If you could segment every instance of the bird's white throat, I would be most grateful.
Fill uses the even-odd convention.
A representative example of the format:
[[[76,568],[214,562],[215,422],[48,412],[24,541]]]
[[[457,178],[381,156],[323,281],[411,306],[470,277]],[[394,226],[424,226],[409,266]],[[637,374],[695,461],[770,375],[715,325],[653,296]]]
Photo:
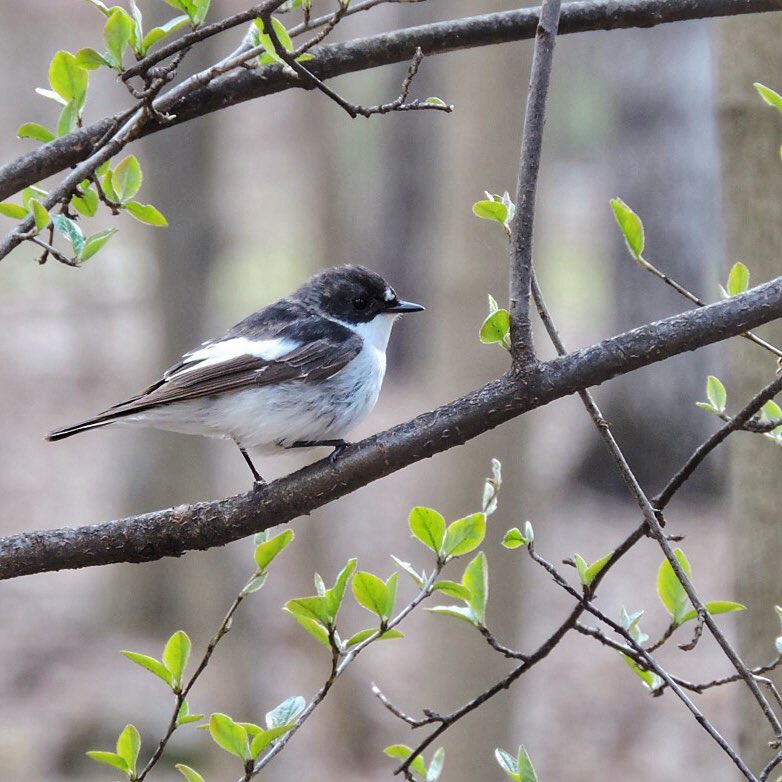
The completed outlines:
[[[382,313],[375,316],[371,321],[354,324],[339,320],[336,321],[360,336],[365,342],[383,353],[386,351],[393,325],[399,315],[395,313]]]

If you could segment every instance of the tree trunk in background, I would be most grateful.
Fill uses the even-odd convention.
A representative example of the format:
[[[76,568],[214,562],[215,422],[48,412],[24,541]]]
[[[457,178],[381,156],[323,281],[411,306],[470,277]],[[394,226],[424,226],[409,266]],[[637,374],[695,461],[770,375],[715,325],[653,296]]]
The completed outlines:
[[[723,165],[724,211],[729,250],[725,273],[733,262],[740,259],[749,266],[753,284],[778,275],[782,248],[782,170],[778,159],[782,130],[779,113],[763,103],[752,87],[756,80],[778,90],[782,84],[782,16],[770,14],[718,23],[719,59],[719,115]],[[780,508],[782,504],[779,449],[757,436],[738,434],[730,437],[730,480],[737,599],[751,609],[739,620],[741,656],[752,665],[771,659],[779,626],[773,611],[774,604],[782,602],[782,537],[780,533]],[[772,378],[776,368],[773,356],[742,340],[734,340],[731,346],[731,375],[727,384],[730,408],[734,410]],[[771,755],[766,741],[773,737],[754,700],[741,688],[739,750],[754,769],[761,768]],[[782,343],[782,324],[777,323],[763,330],[763,335],[777,344]]]
[[[675,279],[709,301],[717,293],[715,261],[721,254],[718,201],[717,149],[711,99],[712,83],[708,25],[684,23],[651,30],[611,32],[610,44],[596,49],[614,106],[613,137],[608,147],[608,194],[621,196],[644,220],[648,258]],[[697,415],[693,403],[702,396],[707,374],[718,374],[715,351],[708,349],[670,360],[661,365],[614,380],[602,408],[637,475],[649,492],[659,489],[665,477],[659,466],[679,464],[706,435],[712,423],[706,415]],[[622,331],[688,308],[692,306],[664,284],[641,271],[630,258],[618,231],[613,231],[610,262],[614,270],[615,331]],[[597,487],[622,490],[621,481],[603,445],[596,438],[580,469],[581,477]],[[708,463],[695,482],[702,488],[714,484],[713,461]],[[665,419],[671,428],[658,425]]]

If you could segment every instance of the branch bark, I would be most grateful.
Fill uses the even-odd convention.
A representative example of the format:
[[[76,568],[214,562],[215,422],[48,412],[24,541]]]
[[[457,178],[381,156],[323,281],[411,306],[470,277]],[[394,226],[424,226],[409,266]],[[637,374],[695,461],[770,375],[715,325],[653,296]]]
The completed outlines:
[[[410,60],[419,46],[427,56],[453,51],[533,38],[541,8],[526,8],[520,10],[496,13],[418,26],[341,43],[320,46],[311,50],[316,59],[308,63],[308,68],[318,79],[327,80],[337,76]],[[652,26],[677,21],[782,10],[782,0],[619,0],[609,3],[593,0],[578,0],[564,4],[558,34]],[[243,70],[220,77],[182,99],[179,91],[186,82],[161,96],[155,104],[160,111],[177,115],[172,124],[181,123],[236,104],[305,85],[278,66],[268,66],[254,71]],[[79,163],[93,153],[93,145],[110,130],[117,117],[109,117],[42,146],[0,167],[0,200],[4,200],[23,188]],[[141,136],[160,131],[165,127],[150,117],[139,132]]]
[[[734,336],[782,316],[782,276],[738,296],[647,325],[523,371],[515,370],[454,401],[348,447],[335,466],[327,458],[263,487],[224,500],[177,507],[95,525],[19,534],[0,539],[0,580],[41,572],[125,562],[141,562],[219,546],[306,514],[365,485],[419,461],[459,445],[523,413],[641,367]]]

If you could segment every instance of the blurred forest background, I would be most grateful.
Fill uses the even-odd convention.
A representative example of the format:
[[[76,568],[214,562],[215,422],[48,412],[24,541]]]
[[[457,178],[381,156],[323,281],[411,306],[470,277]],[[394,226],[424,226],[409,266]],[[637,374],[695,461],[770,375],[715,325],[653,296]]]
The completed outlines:
[[[249,474],[232,444],[153,432],[100,432],[53,445],[42,440],[48,430],[85,417],[141,389],[185,351],[295,287],[319,267],[346,262],[363,263],[386,275],[403,296],[427,304],[425,315],[401,321],[394,332],[388,378],[377,410],[356,435],[372,433],[459,395],[505,370],[507,355],[477,341],[488,293],[506,298],[507,252],[501,230],[470,215],[483,190],[514,191],[531,41],[425,59],[414,89],[417,96],[437,95],[456,106],[454,114],[416,113],[352,120],[321,94],[289,91],[159,133],[133,146],[146,174],[140,198],[161,208],[171,226],[162,231],[119,218],[120,235],[79,271],[51,262],[41,269],[23,247],[0,267],[0,534],[107,519],[245,491]],[[720,136],[743,111],[757,118],[759,138],[727,145],[765,161],[751,166],[735,155],[727,174],[750,168],[756,199],[780,186],[773,150],[779,134],[750,85],[756,79],[779,90],[782,78],[779,50],[780,20],[765,17],[566,36],[557,45],[536,229],[536,263],[548,301],[571,349],[686,308],[685,302],[633,265],[620,244],[607,201],[620,194],[645,220],[649,258],[708,300],[717,298],[717,282],[739,256],[759,280],[774,273],[760,261],[779,258],[778,197],[762,215],[778,249],[756,258],[733,237],[728,255],[720,208]],[[330,580],[351,555],[372,572],[390,573],[389,553],[428,566],[424,550],[408,538],[406,514],[417,503],[436,507],[451,519],[476,509],[492,455],[503,462],[505,485],[487,544],[491,578],[489,624],[507,644],[530,649],[563,613],[569,601],[521,555],[498,547],[503,530],[531,519],[541,551],[552,561],[579,551],[592,562],[638,522],[577,399],[566,399],[464,446],[401,472],[294,523],[297,539],[263,590],[242,607],[231,632],[191,698],[191,709],[255,721],[289,694],[311,695],[327,673],[326,653],[279,608],[288,597],[311,594],[314,570]],[[107,780],[109,771],[83,757],[86,750],[109,748],[127,721],[140,727],[145,755],[160,736],[171,706],[160,683],[119,656],[120,648],[157,655],[173,630],[185,629],[199,655],[252,566],[250,541],[165,562],[30,577],[0,585],[0,779]],[[484,709],[447,732],[444,780],[501,779],[493,748],[526,745],[542,778],[659,779],[690,769],[715,782],[734,778],[732,766],[669,694],[653,701],[615,654],[577,637]],[[466,624],[420,612],[403,629],[407,640],[373,647],[348,674],[322,709],[264,774],[266,779],[389,780],[392,767],[381,748],[415,741],[369,694],[371,680],[408,711],[452,709],[500,676],[508,665]],[[710,372],[726,379],[726,351],[716,348],[670,360],[608,384],[596,394],[646,489],[656,490],[716,423],[695,407]],[[0,10],[0,127],[0,160],[11,160],[29,147],[14,135],[23,120],[53,124],[56,108],[36,95],[55,50],[99,46],[103,18],[84,0],[1,0]],[[706,598],[736,598],[726,454],[720,454],[670,512]],[[654,638],[667,621],[653,590],[660,552],[650,543],[627,556],[601,589],[601,604],[610,611],[647,609],[645,628]],[[438,19],[515,7],[504,0],[431,0],[417,5],[391,5],[343,21],[332,40]],[[173,761],[189,762],[210,780],[235,778],[238,768],[202,732],[184,729],[154,779],[174,780]],[[353,100],[372,104],[396,96],[405,66],[337,79],[337,86]],[[706,679],[729,671],[714,645],[706,638],[691,655],[672,648],[661,656],[690,679]],[[127,96],[106,72],[93,73],[88,120],[127,104]],[[738,731],[737,690],[722,689],[700,699],[729,737]],[[233,30],[186,59],[189,70],[218,59],[235,48],[242,33]],[[778,579],[753,611],[772,636]],[[305,462],[292,456],[259,465],[264,476],[277,476]],[[753,458],[778,470],[779,452],[752,438]],[[753,641],[744,651],[753,665],[773,657],[771,642]],[[210,19],[243,9],[243,0],[213,0]],[[172,15],[160,0],[140,0],[149,21]],[[732,46],[740,36],[756,61],[743,72]],[[755,221],[748,205],[728,225]],[[724,620],[732,633],[750,619]],[[539,349],[552,354],[539,327]]]

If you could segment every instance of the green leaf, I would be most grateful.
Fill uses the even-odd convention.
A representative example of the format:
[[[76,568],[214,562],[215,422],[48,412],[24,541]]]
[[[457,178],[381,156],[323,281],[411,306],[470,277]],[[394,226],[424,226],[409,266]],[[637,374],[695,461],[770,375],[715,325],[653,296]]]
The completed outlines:
[[[313,596],[311,597],[298,598],[290,600],[285,604],[285,608],[292,614],[315,620],[327,627],[331,625],[333,620],[329,605],[328,597]]]
[[[711,601],[704,604],[708,613],[712,615],[722,614],[746,610],[746,606],[737,602],[729,601]],[[684,614],[678,624],[682,624],[697,617],[697,611],[693,609]]]
[[[257,591],[263,587],[267,579],[267,573],[262,573],[255,576],[249,580],[242,590],[242,594],[246,596]]]
[[[128,724],[118,738],[116,747],[117,753],[125,762],[127,766],[129,776],[135,776],[136,772],[136,766],[140,748],[140,736],[138,731],[134,725]]]
[[[486,515],[482,513],[476,513],[449,524],[443,546],[443,552],[446,557],[454,557],[463,555],[474,550],[484,539],[486,527]]]
[[[84,753],[90,758],[96,761],[116,768],[127,775],[129,770],[126,761],[121,757],[113,752],[99,751],[89,751]]]
[[[143,46],[143,21],[142,14],[137,4],[136,0],[129,0],[131,15],[133,22],[133,31],[130,40],[130,46],[137,58],[143,57],[145,53]]]
[[[400,560],[395,555],[390,555],[395,564],[399,567],[411,577],[419,587],[423,587],[424,581],[420,574],[416,572],[410,563]]]
[[[580,555],[576,553],[573,558],[576,567],[580,582],[582,585],[587,586],[586,573],[588,566],[585,560]]]
[[[220,713],[215,713],[210,716],[209,730],[213,739],[221,748],[245,761],[250,760],[250,751],[247,731],[244,727],[238,724],[227,715]]]
[[[651,691],[657,690],[662,685],[663,681],[656,673],[642,669],[633,659],[620,652],[620,656],[624,659],[627,664],[642,681],[645,687]]]
[[[287,606],[283,609],[291,614],[301,626],[327,648],[331,648],[328,631],[324,625],[318,621],[307,616],[293,612]]]
[[[447,580],[442,580],[437,582],[433,586],[433,590],[440,591],[449,596],[457,599],[461,599],[469,602],[471,595],[470,589],[462,584]]]
[[[122,62],[124,54],[130,44],[135,32],[135,23],[129,14],[119,6],[115,6],[111,11],[104,27],[104,41],[106,45],[109,63],[117,70],[122,70]]]
[[[502,541],[503,546],[509,549],[515,549],[519,547],[527,545],[529,541],[524,536],[518,528],[515,527],[508,530],[505,534]]]
[[[255,561],[260,571],[265,571],[270,563],[291,543],[294,538],[294,532],[290,528],[286,530],[267,541],[258,545],[255,549],[254,555]]]
[[[524,746],[523,745],[519,747],[517,762],[519,771],[520,782],[537,782],[537,777],[528,754]]]
[[[61,106],[65,106],[69,101],[64,100],[61,96],[52,90],[45,89],[41,88],[35,88],[35,92],[40,95],[61,105]]]
[[[117,231],[117,229],[108,229],[98,232],[92,235],[87,238],[79,255],[79,260],[86,261],[97,253],[110,239]]]
[[[387,596],[386,601],[384,617],[387,619],[393,615],[397,590],[398,578],[398,573],[394,572],[385,582],[386,592]]]
[[[207,14],[209,9],[211,0],[190,0],[190,3],[193,8],[192,18],[193,26],[196,27],[200,26]]]
[[[73,100],[81,109],[87,90],[89,77],[88,72],[77,64],[75,56],[69,52],[60,49],[55,55],[50,65],[49,72],[49,82],[52,90],[60,96],[66,104]]]
[[[348,580],[349,580],[355,570],[357,561],[354,557],[347,562],[345,566],[338,575],[334,585],[330,590],[325,590],[324,595],[327,601],[328,610],[332,623],[335,621],[341,606]]]
[[[151,47],[168,35],[180,29],[190,21],[188,15],[180,15],[157,27],[152,28],[143,39],[142,47],[144,57]]]
[[[123,204],[123,208],[136,219],[143,223],[158,227],[168,227],[168,222],[164,215],[155,207],[149,204],[143,204],[132,200]]]
[[[22,193],[22,200],[25,207],[28,211],[31,209],[30,202],[33,198],[40,200],[48,195],[47,191],[39,187],[33,185],[25,188]]]
[[[644,613],[643,609],[630,615],[623,606],[620,613],[620,620],[623,627],[640,646],[649,640],[649,636],[640,629],[639,622]]]
[[[501,748],[495,748],[495,757],[501,769],[512,779],[518,782],[520,778],[519,775],[518,762],[517,758]]]
[[[444,517],[433,509],[419,506],[414,508],[410,513],[408,522],[412,535],[437,554],[441,552],[446,530],[446,523]]]
[[[120,202],[124,202],[132,198],[138,191],[142,182],[142,173],[139,163],[134,155],[129,155],[118,164],[112,172],[111,180],[113,188]]]
[[[411,748],[405,745],[398,744],[389,746],[384,749],[384,753],[388,756],[392,758],[404,761],[408,759],[413,752]],[[425,779],[426,777],[426,768],[422,755],[417,755],[410,765],[411,769]]]
[[[294,724],[280,726],[269,730],[260,730],[253,738],[250,747],[251,756],[254,759],[273,741],[291,730],[294,726]]]
[[[78,106],[76,101],[72,100],[67,103],[60,113],[56,127],[57,135],[61,137],[73,132],[77,125],[78,115]]]
[[[716,376],[708,376],[706,388],[707,397],[712,406],[720,412],[724,412],[726,408],[727,394],[724,386]]]
[[[738,262],[733,265],[730,272],[727,283],[727,291],[730,296],[734,296],[744,292],[748,289],[750,277],[748,268],[742,262]]]
[[[183,701],[178,711],[176,721],[176,725],[179,726],[199,721],[205,716],[202,714],[191,714],[189,711],[189,707],[187,701]]]
[[[586,569],[585,574],[587,586],[591,584],[608,563],[613,556],[613,551],[596,561]]]
[[[85,238],[81,229],[75,221],[63,215],[58,214],[51,217],[56,230],[60,233],[71,243],[77,257],[81,252],[85,242]]]
[[[275,47],[270,35],[266,32],[263,19],[255,19],[254,23],[257,30],[259,43],[264,46],[267,54],[274,60],[278,62],[284,62],[281,57],[277,54]],[[293,45],[290,36],[282,23],[276,17],[272,17],[272,25],[279,41],[285,51],[289,53],[293,51]]]
[[[174,766],[185,778],[189,782],[205,782],[204,778],[196,771],[189,766],[179,763]]]
[[[657,584],[657,591],[661,601],[671,616],[674,623],[680,625],[684,617],[688,610],[689,602],[685,591],[668,560],[664,559],[658,571]],[[691,577],[691,567],[682,550],[677,548],[674,553],[683,570],[687,577]]]
[[[479,333],[479,337],[482,343],[487,344],[501,343],[509,347],[510,322],[510,318],[508,310],[504,309],[499,309],[487,316],[482,324]]]
[[[9,202],[2,202],[0,205],[0,214],[15,219],[23,219],[27,216],[28,211],[25,207]]]
[[[720,411],[716,408],[711,405],[711,404],[703,402],[695,402],[696,406],[708,412],[719,415]]]
[[[181,689],[182,679],[191,651],[191,643],[187,634],[183,631],[176,631],[169,639],[164,648],[162,659],[163,663],[171,675],[174,684],[177,690]]]
[[[54,139],[55,135],[48,129],[42,125],[37,123],[29,122],[21,125],[17,131],[17,137],[21,139],[24,138],[31,138],[45,143]]]
[[[122,650],[121,654],[131,661],[153,673],[161,679],[168,685],[172,686],[172,680],[171,675],[167,668],[158,660],[150,656],[129,651]]]
[[[473,204],[472,209],[474,215],[482,219],[494,221],[505,226],[508,219],[508,210],[505,204],[491,200],[482,200]]]
[[[84,216],[91,217],[95,215],[97,211],[99,200],[97,193],[91,187],[82,185],[80,195],[72,196],[71,203],[76,210]]]
[[[611,200],[610,204],[614,214],[616,221],[622,232],[629,251],[634,258],[639,262],[643,261],[642,256],[645,244],[643,224],[638,215],[621,199],[617,197]]]
[[[760,83],[756,82],[753,85],[762,99],[769,105],[776,108],[778,111],[782,112],[782,95],[767,87]]]
[[[458,618],[473,625],[480,625],[469,606],[464,606],[452,605],[450,606],[437,606],[426,608],[430,613]]]
[[[447,107],[448,104],[440,98],[435,96],[432,96],[425,99],[422,103],[429,104],[443,107]]]
[[[365,640],[378,632],[378,628],[370,628],[358,632],[351,636],[345,643],[345,648],[349,648],[356,645],[364,642]],[[389,640],[402,638],[405,636],[393,627],[378,636],[377,640]]]
[[[102,66],[111,67],[111,63],[102,55],[94,49],[90,48],[82,48],[75,55],[76,64],[80,67],[86,70],[95,70]]]
[[[765,403],[761,409],[761,416],[766,420],[774,420],[782,417],[782,408],[774,400],[770,400]]]
[[[265,721],[268,729],[273,729],[285,726],[290,726],[305,709],[306,703],[302,696],[293,696],[288,698],[265,715]]]
[[[442,772],[444,764],[445,752],[444,748],[440,747],[435,752],[429,765],[426,776],[426,782],[437,782]]]
[[[380,578],[366,571],[358,571],[353,578],[352,587],[355,598],[360,605],[376,615],[382,620],[388,618],[387,607],[389,596],[387,586]]]
[[[32,208],[32,212],[34,217],[36,233],[39,233],[47,227],[51,221],[50,215],[43,205],[36,199],[31,199],[30,204]]]
[[[466,567],[462,579],[462,584],[470,593],[468,600],[473,615],[480,625],[485,624],[485,615],[488,596],[488,567],[485,552],[479,552]]]

